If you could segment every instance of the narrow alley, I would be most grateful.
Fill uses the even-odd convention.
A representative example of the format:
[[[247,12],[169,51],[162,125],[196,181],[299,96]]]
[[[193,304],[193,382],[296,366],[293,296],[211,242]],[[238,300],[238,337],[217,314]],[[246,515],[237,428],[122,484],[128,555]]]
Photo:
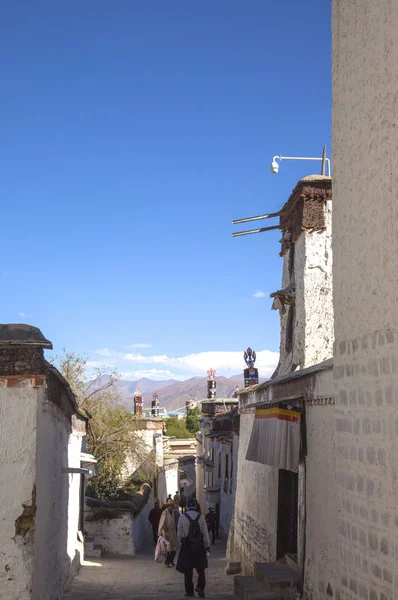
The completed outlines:
[[[149,545],[135,557],[109,556],[98,559],[91,559],[81,569],[65,599],[66,600],[130,600],[135,599],[168,600],[181,600],[185,598],[184,581],[183,576],[174,569],[168,569],[162,564],[155,563],[153,559],[153,546]],[[210,600],[233,600],[233,576],[225,576],[225,548],[224,544],[219,543],[212,548],[212,554],[206,574],[207,579],[206,598]]]

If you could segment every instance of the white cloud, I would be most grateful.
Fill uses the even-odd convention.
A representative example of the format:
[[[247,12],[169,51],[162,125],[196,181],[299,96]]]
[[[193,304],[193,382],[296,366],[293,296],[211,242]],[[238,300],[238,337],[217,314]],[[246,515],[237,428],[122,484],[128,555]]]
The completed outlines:
[[[22,318],[29,317],[30,315],[24,312],[19,312],[18,315],[20,315],[18,316]]]
[[[210,367],[216,370],[218,375],[230,376],[241,372],[245,366],[242,352],[226,351],[209,351],[178,357],[170,357],[166,355],[153,355],[145,356],[141,354],[116,352],[106,349],[108,353],[103,355],[107,357],[108,362],[122,373],[123,378],[137,378],[146,376],[155,379],[173,378],[182,380],[195,376],[206,376],[207,371]],[[261,377],[267,377],[271,375],[277,364],[280,353],[267,350],[257,351],[257,358],[256,365],[260,372]],[[90,361],[90,364],[103,365],[103,362],[95,361]]]
[[[146,370],[123,371],[122,370],[120,374],[122,379],[133,380],[140,379],[146,377],[151,379],[160,380],[167,380],[173,378],[175,378],[172,372],[168,370],[156,369],[148,369]]]
[[[87,361],[86,362],[86,368],[89,369],[105,368],[109,364],[104,361],[89,360]]]
[[[253,295],[254,298],[262,298],[266,296],[267,294],[264,292],[260,290],[253,293]]]
[[[152,348],[152,344],[144,343],[132,343],[134,344],[127,345],[126,348],[137,349]]]
[[[118,355],[119,353],[116,352],[108,349],[109,348],[102,348],[104,349],[99,349],[95,351],[96,354],[107,357],[114,356]]]
[[[125,360],[133,362],[142,363],[152,363],[165,364],[169,362],[170,358],[165,355],[160,355],[146,356],[139,354],[128,353],[123,355],[122,355]]]

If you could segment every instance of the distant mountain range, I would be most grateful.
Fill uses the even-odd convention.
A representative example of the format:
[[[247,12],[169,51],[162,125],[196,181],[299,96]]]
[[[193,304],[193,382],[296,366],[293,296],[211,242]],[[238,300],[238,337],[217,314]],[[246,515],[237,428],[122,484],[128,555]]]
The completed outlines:
[[[172,379],[164,381],[155,381],[147,378],[143,378],[136,381],[119,380],[119,386],[122,398],[122,404],[129,409],[133,410],[133,395],[136,388],[140,389],[144,400],[144,407],[151,407],[152,397],[152,393],[156,391],[159,396],[159,403],[161,407],[165,407],[167,411],[171,411],[185,407],[185,402],[191,400],[199,401],[205,399],[207,394],[207,378],[195,377],[185,381],[177,381]],[[236,384],[241,388],[243,385],[243,375],[230,377],[217,376],[217,397],[222,398],[227,398],[232,397]]]

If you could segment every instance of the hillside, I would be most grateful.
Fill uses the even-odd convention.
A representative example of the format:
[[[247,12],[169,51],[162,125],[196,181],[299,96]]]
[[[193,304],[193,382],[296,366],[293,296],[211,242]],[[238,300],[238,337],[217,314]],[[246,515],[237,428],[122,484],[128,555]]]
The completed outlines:
[[[133,393],[136,388],[141,390],[144,401],[144,407],[150,407],[152,399],[152,393],[156,391],[159,395],[159,402],[161,407],[165,407],[169,411],[184,407],[186,401],[193,400],[199,401],[206,398],[207,390],[207,378],[195,377],[185,381],[154,381],[146,378],[136,381],[129,381],[121,380],[119,384],[122,396],[122,402],[125,407],[132,410],[133,408]],[[242,387],[242,377],[227,378],[220,375],[217,379],[217,397],[231,397],[234,391],[236,385]]]

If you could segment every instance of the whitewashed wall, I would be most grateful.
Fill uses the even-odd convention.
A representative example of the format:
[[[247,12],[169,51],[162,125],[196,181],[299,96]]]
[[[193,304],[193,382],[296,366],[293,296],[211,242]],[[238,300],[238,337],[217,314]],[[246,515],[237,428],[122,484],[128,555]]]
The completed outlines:
[[[160,502],[165,502],[168,495],[171,494],[172,497],[174,497],[175,493],[178,488],[179,484],[178,468],[176,464],[176,466],[165,471],[166,485],[166,498],[160,498]]]
[[[286,331],[288,316],[288,311],[281,316],[280,365],[278,371],[278,377],[290,372],[297,367],[302,369],[330,358],[333,354],[334,330],[333,312],[332,237],[332,201],[328,200],[325,205],[325,230],[310,234],[304,230],[294,246],[294,275],[292,279],[289,270],[290,256],[291,250],[283,257],[282,289],[294,283],[295,287],[295,316],[292,351],[286,352]],[[318,176],[308,176],[308,184],[311,185],[311,179]]]
[[[69,490],[68,507],[68,536],[67,551],[71,565],[69,576],[70,580],[75,575],[79,568],[84,555],[84,547],[78,538],[77,534],[79,530],[80,502],[82,479],[80,474],[74,473],[68,475]],[[72,427],[72,431],[69,438],[68,453],[68,466],[72,468],[80,468],[81,464],[80,459],[82,444],[82,435]]]
[[[336,553],[336,483],[335,479],[336,457],[336,446],[334,440],[334,428],[335,406],[327,403],[327,405],[312,405],[306,407],[307,452],[306,463],[306,532],[305,585],[306,599],[329,598],[331,591],[334,595],[334,576]],[[333,369],[317,373],[316,384],[313,392],[314,398],[332,397],[334,389]],[[333,578],[329,575],[333,571]]]
[[[363,598],[394,599],[398,592],[397,540],[398,524],[398,424],[397,419],[398,391],[398,172],[396,167],[398,140],[397,114],[398,80],[398,3],[393,0],[368,0],[349,2],[334,0],[332,21],[333,37],[333,91],[334,253],[335,358],[336,408],[335,428],[338,453],[336,463],[337,485],[337,578],[333,587],[344,600]]]
[[[201,507],[205,507],[205,500],[204,487],[205,483],[204,476],[204,467],[202,463],[197,462],[196,471],[196,495],[199,503]],[[203,429],[202,432],[202,436],[198,439],[197,450],[197,456],[201,458],[204,454],[203,435]]]
[[[55,404],[48,402],[46,384],[34,388],[30,378],[18,382],[16,386],[7,388],[0,384],[0,479],[1,483],[0,502],[0,597],[18,600],[53,600],[61,597],[79,566],[79,543],[77,539],[80,483],[80,475],[69,475],[62,470],[69,466],[80,467],[81,433],[72,433],[71,423]],[[27,510],[32,504],[35,509],[29,516]],[[15,522],[25,513],[17,528]]]
[[[229,540],[229,560],[241,562],[242,572],[249,575],[254,571],[254,562],[266,562],[276,560],[276,532],[278,488],[278,470],[268,466],[246,461],[246,453],[251,434],[254,417],[254,413],[242,413],[240,419],[240,429],[237,474],[237,485],[234,516],[234,531],[233,540]]]
[[[220,501],[220,527],[222,534],[226,537],[228,536],[234,513],[235,503],[236,498],[237,478],[239,443],[239,435],[235,434],[234,433],[232,446],[224,446],[229,449],[222,454],[222,483],[227,475],[228,475],[228,488],[225,492],[223,482],[221,486]],[[227,474],[225,470],[226,466],[226,458],[227,453],[229,457],[229,473]],[[232,479],[231,476],[231,460],[232,462]]]
[[[148,519],[149,509],[149,503],[147,503],[141,510],[138,516],[134,518],[131,511],[123,510],[119,511],[120,515],[116,518],[90,521],[90,516],[96,513],[91,510],[86,510],[85,528],[89,536],[94,538],[94,543],[101,545],[104,552],[112,554],[134,556],[139,550],[149,540],[151,533]]]
[[[36,484],[37,500],[36,527],[35,535],[37,539],[35,561],[35,573],[33,591],[34,597],[43,600],[52,600],[58,596],[67,588],[76,569],[76,564],[72,565],[77,547],[77,518],[74,512],[78,511],[79,495],[79,483],[72,480],[72,476],[62,471],[69,467],[69,455],[77,467],[81,465],[76,456],[78,451],[78,439],[72,437],[71,424],[57,406],[43,398],[38,407],[37,466]]]
[[[24,506],[30,506],[35,503],[34,492],[36,476],[37,397],[43,392],[32,387],[29,379],[11,388],[7,388],[0,384],[0,538],[0,597],[9,600],[30,600],[32,583],[34,542],[33,530],[22,536],[16,532],[16,521],[24,511]],[[29,527],[29,520],[21,525]],[[31,520],[34,528],[34,516]]]
[[[184,487],[184,491],[187,498],[193,495],[192,494],[196,492],[196,466],[195,462],[187,464],[179,464],[179,469],[187,473],[188,476],[192,483],[191,485]],[[173,497],[176,490],[180,488],[178,484],[173,493]]]

